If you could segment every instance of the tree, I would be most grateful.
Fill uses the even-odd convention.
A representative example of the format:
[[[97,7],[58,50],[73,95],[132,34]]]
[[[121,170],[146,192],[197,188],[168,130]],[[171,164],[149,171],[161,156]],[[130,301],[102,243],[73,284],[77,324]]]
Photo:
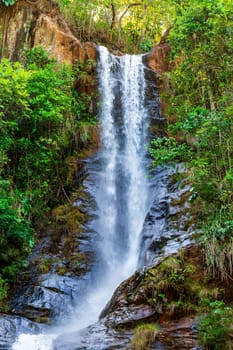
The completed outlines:
[[[94,2],[91,0],[80,0],[70,1],[59,0],[63,11],[72,24],[76,34],[82,41],[90,40],[125,51],[136,52],[146,51],[150,50],[154,43],[160,38],[163,31],[170,25],[175,9],[174,4],[172,0],[167,1],[161,0],[156,1],[146,0],[141,1],[131,0],[99,0]]]

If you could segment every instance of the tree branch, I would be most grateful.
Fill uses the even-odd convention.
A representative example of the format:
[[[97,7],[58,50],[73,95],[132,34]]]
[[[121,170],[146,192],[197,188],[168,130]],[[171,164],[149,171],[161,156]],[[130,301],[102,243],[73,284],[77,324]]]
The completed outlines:
[[[118,23],[118,27],[121,27],[121,23],[123,18],[129,10],[131,7],[140,6],[143,4],[138,2],[137,3],[133,3],[128,5],[124,11],[122,13],[119,18]]]

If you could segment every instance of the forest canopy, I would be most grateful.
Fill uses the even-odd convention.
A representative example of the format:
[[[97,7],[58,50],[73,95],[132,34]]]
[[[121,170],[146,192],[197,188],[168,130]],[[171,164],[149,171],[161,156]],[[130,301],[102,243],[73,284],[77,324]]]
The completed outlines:
[[[175,1],[170,0],[164,1],[145,0],[141,1],[131,0],[73,0],[58,0],[62,10],[66,17],[72,25],[76,35],[83,41],[93,41],[110,46],[114,49],[119,49],[125,52],[144,52],[149,51],[156,42],[160,39],[163,32],[171,25],[175,12]]]

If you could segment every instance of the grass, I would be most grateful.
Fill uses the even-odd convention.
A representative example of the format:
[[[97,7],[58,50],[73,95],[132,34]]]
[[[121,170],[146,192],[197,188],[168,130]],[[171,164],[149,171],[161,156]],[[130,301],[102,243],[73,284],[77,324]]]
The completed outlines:
[[[135,328],[133,336],[131,340],[131,349],[134,350],[142,350],[149,349],[154,343],[159,333],[159,328],[157,324],[153,323],[145,323],[141,324]]]

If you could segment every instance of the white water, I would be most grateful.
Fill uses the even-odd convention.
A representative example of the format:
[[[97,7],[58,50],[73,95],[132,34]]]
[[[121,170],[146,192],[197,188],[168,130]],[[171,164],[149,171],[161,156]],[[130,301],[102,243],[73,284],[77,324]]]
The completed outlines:
[[[116,57],[110,54],[105,47],[99,47],[100,57],[98,71],[99,75],[100,105],[100,129],[103,148],[100,154],[101,169],[98,175],[96,186],[97,219],[95,223],[95,228],[101,238],[97,247],[99,262],[94,273],[93,285],[90,291],[79,306],[66,326],[54,329],[51,334],[37,335],[21,334],[13,346],[13,350],[52,350],[52,342],[56,336],[65,332],[77,330],[95,322],[103,308],[120,282],[131,275],[137,268],[138,257],[139,239],[146,213],[148,197],[145,163],[145,154],[147,139],[147,114],[144,104],[145,87],[144,70],[141,55]]]

